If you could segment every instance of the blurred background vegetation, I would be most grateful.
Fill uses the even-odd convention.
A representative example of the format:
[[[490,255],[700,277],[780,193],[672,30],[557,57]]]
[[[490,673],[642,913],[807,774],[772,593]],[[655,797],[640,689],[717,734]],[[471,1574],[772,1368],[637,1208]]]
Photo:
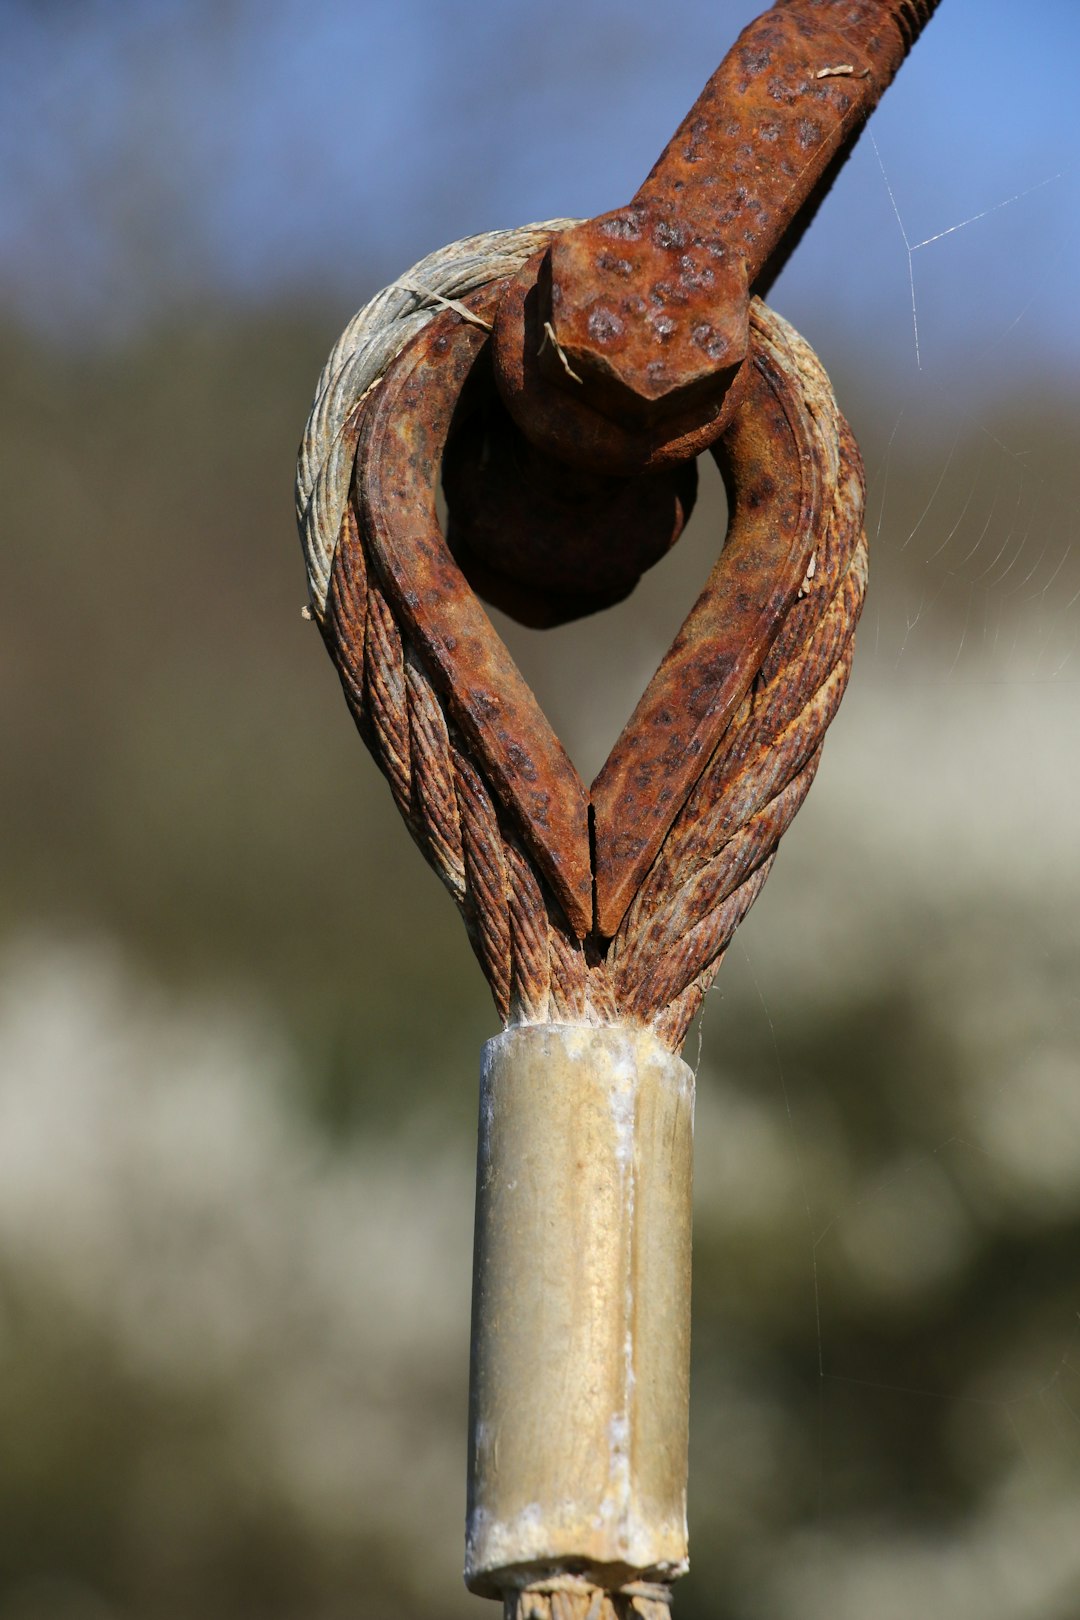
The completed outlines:
[[[452,906],[411,846],[350,722],[304,603],[290,493],[295,446],[323,355],[356,305],[438,243],[477,229],[615,205],[632,191],[755,3],[370,4],[181,0],[6,2],[0,9],[0,448],[5,514],[0,730],[8,784],[0,813],[0,1620],[334,1620],[349,1613],[409,1620],[482,1612],[460,1586],[475,1074],[494,1016]],[[1003,0],[945,0],[773,299],[822,353],[867,459],[873,581],[852,684],[816,785],[686,1047],[699,1072],[690,1574],[676,1595],[682,1620],[1075,1620],[1080,1607],[1080,869],[1078,856],[1077,237],[1075,71],[1080,21],[1070,0],[1042,0],[1019,17]],[[692,532],[619,611],[551,635],[506,632],[578,762],[595,769],[705,573],[723,515],[711,480]]]

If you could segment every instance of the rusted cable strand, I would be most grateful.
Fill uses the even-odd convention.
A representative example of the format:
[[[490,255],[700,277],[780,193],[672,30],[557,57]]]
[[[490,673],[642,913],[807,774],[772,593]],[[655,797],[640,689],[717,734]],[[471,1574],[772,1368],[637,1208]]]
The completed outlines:
[[[504,1611],[505,1620],[670,1620],[670,1590],[639,1582],[617,1592],[603,1591],[578,1577],[553,1577],[506,1596]]]
[[[299,450],[295,489],[296,516],[306,563],[311,604],[317,621],[322,622],[332,563],[348,498],[355,444],[345,427],[360,398],[381,378],[396,355],[450,301],[458,299],[478,286],[516,270],[522,262],[549,242],[553,233],[580,222],[561,219],[464,238],[427,256],[360,309],[341,334],[321,372]]]
[[[752,328],[759,354],[794,382],[809,420],[819,492],[811,570],[740,706],[705,765],[610,941],[571,926],[548,881],[539,874],[523,833],[452,717],[428,666],[391,603],[363,532],[362,505],[348,495],[350,463],[380,391],[369,357],[383,368],[416,328],[416,298],[399,298],[361,310],[326,367],[301,459],[298,503],[315,607],[359,729],[385,775],[411,833],[458,903],[504,1023],[641,1021],[676,1051],[732,936],[765,881],[775,852],[815,773],[825,732],[846,685],[866,572],[861,461],[818,361],[785,321],[755,303]],[[463,270],[454,264],[455,248],[446,249],[402,280],[459,300],[484,280],[474,240],[462,245]],[[541,226],[495,238],[499,271],[509,275],[536,245]]]
[[[839,706],[850,674],[855,630],[866,592],[867,546],[863,526],[864,488],[861,457],[816,356],[794,330],[765,306],[755,302],[750,325],[756,343],[768,346],[777,365],[797,374],[813,423],[820,483],[820,541],[814,552],[812,570],[742,705],[698,781],[623,920],[608,958],[617,1004],[653,1027],[677,1051],[731,940],[768,876],[780,840],[806,796],[819,764],[826,731]]]

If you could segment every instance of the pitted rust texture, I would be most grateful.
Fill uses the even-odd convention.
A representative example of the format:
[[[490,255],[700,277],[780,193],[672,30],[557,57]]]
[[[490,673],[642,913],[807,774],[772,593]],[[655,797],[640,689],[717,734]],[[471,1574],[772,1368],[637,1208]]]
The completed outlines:
[[[640,1021],[676,1051],[729,943],[768,875],[779,841],[810,787],[827,727],[846,685],[867,570],[859,460],[818,361],[778,316],[756,302],[751,311],[753,396],[727,448],[734,499],[733,531],[717,571],[589,796],[448,550],[434,511],[439,459],[455,410],[455,390],[483,377],[486,337],[452,311],[439,315],[353,404],[342,441],[354,456],[352,486],[334,552],[322,629],[354,718],[415,841],[457,902],[504,1024]],[[494,282],[462,298],[482,315],[499,291]],[[771,571],[756,558],[757,541],[773,550]]]
[[[806,575],[819,534],[819,489],[805,413],[783,375],[760,350],[753,356],[744,406],[713,452],[728,488],[730,512],[727,542],[700,595],[590,790],[595,821],[595,871],[598,931],[606,938],[612,936],[670,828],[673,808],[680,809],[757,673]]]
[[[746,403],[717,457],[733,495],[727,541],[709,579],[589,793],[449,550],[436,520],[435,493],[443,450],[461,398],[484,383],[486,335],[451,311],[435,318],[395,361],[364,415],[357,451],[357,503],[366,547],[393,608],[500,802],[563,907],[574,934],[602,953],[758,672],[805,578],[822,524],[812,427],[795,386],[759,345],[749,366]],[[498,283],[467,301],[481,315],[493,306]]]
[[[495,321],[494,367],[500,393],[512,417],[533,445],[553,460],[573,467],[625,477],[668,470],[705,451],[719,434],[720,401],[698,402],[664,420],[636,424],[632,430],[594,408],[557,362],[560,376],[553,384],[546,370],[555,351],[545,330],[542,304],[550,267],[550,250],[531,259],[509,283]],[[737,407],[746,378],[741,368],[732,380],[724,404],[731,415]]]
[[[739,395],[732,388],[747,354],[749,295],[790,251],[851,145],[939,0],[780,0],[743,31],[630,204],[563,233],[512,282],[496,321],[496,369],[503,395],[515,419],[538,447],[577,464],[622,473],[664,466],[713,442],[733,415]]]
[[[488,337],[481,329],[448,312],[435,318],[393,363],[364,421],[357,449],[357,466],[364,471],[357,490],[366,540],[388,596],[423,651],[425,662],[458,726],[480,758],[503,805],[515,819],[579,938],[591,928],[592,878],[589,859],[587,798],[577,773],[449,550],[437,520],[435,501],[443,451],[458,397]],[[467,301],[482,318],[492,309],[502,284],[495,282]]]
[[[515,425],[498,396],[486,353],[462,396],[443,461],[443,489],[447,505],[449,546],[471,585],[486,600],[532,628],[547,628],[610,606],[628,596],[640,578],[678,539],[694,507],[698,466],[692,458],[662,472],[623,479],[555,463],[534,448]]]

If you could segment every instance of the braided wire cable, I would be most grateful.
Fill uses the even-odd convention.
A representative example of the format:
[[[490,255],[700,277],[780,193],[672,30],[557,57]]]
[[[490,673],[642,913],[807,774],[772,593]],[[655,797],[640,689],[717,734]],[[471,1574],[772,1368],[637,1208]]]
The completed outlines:
[[[796,373],[811,420],[825,522],[823,543],[814,555],[813,568],[740,709],[702,773],[623,920],[611,952],[617,998],[634,1015],[653,1022],[665,1040],[679,1045],[737,927],[762,888],[781,838],[806,796],[819,764],[825,734],[846,689],[867,579],[867,544],[862,528],[864,489],[861,458],[817,356],[787,323],[759,303],[754,310],[754,335],[777,363]]]
[[[824,735],[846,687],[866,579],[862,463],[819,361],[786,322],[758,302],[753,305],[753,339],[796,384],[812,425],[813,455],[820,493],[819,542],[808,575],[743,703],[709,758],[611,941],[576,938],[478,760],[470,751],[367,560],[361,527],[349,490],[363,416],[390,362],[441,305],[516,269],[567,221],[469,239],[432,255],[353,317],[322,371],[301,449],[297,475],[297,513],[313,604],[355,720],[413,837],[459,906],[503,1023],[640,1021],[677,1051],[733,935],[764,883],[781,839],[809,789],[821,757]]]
[[[515,272],[527,258],[545,246],[552,234],[578,222],[573,220],[558,220],[476,235],[443,247],[419,261],[395,283],[381,291],[353,316],[331,351],[317,381],[313,403],[301,439],[295,485],[296,517],[305,556],[311,600],[318,622],[322,622],[341,525],[347,507],[356,445],[355,408],[376,385],[396,356],[447,302],[458,300],[485,283]]]

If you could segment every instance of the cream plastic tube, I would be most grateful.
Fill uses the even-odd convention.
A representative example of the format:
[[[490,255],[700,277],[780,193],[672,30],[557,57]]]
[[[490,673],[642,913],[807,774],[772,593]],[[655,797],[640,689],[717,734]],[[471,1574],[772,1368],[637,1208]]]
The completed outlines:
[[[633,1582],[668,1582],[687,1569],[686,1490],[688,1430],[693,1072],[642,1026],[547,1025],[515,1027],[485,1044],[482,1067],[474,1271],[466,1580],[472,1591],[496,1597],[560,1574],[577,1575],[611,1592]]]

